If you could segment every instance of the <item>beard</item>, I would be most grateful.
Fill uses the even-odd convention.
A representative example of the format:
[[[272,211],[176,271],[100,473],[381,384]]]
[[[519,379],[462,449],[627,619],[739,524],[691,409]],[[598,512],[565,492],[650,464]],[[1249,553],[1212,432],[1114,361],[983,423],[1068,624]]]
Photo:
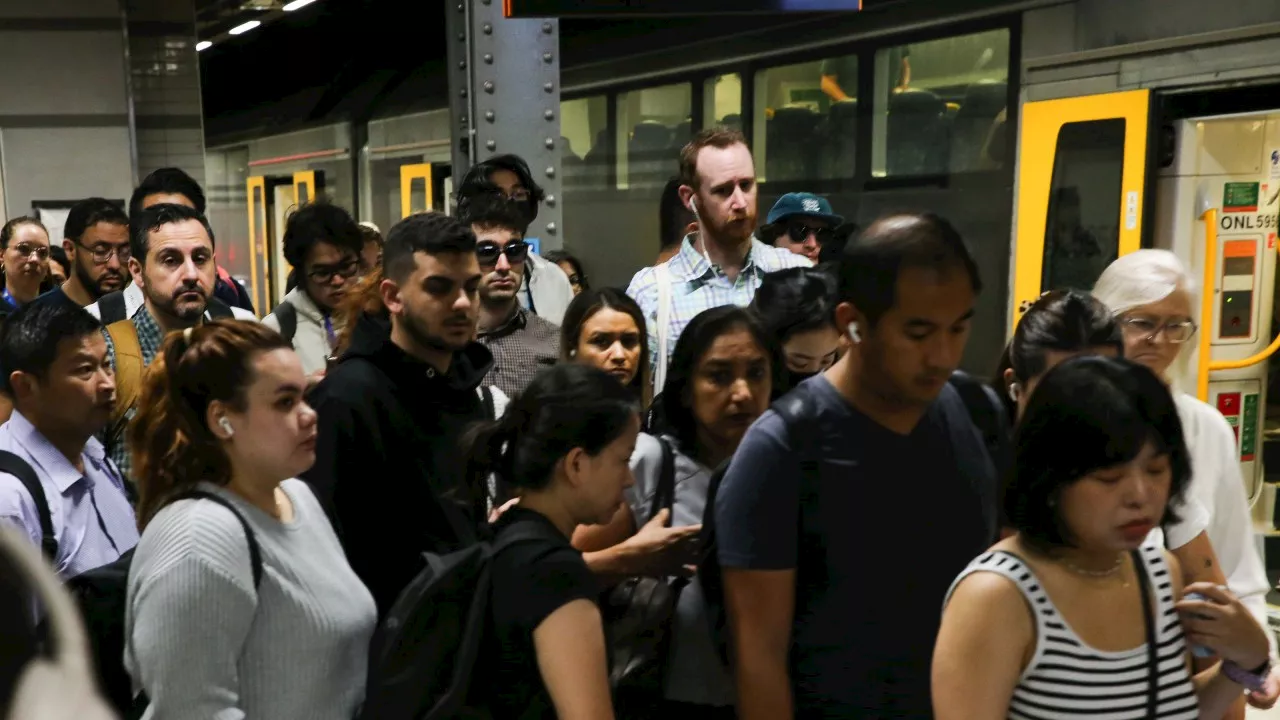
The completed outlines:
[[[430,323],[419,318],[407,312],[399,316],[405,330],[415,343],[431,349],[447,352],[455,352],[464,348],[471,342],[475,335],[473,322],[473,331],[465,339],[455,342],[432,327]]]
[[[208,294],[200,285],[192,286],[184,285],[167,296],[153,292],[149,288],[144,291],[150,302],[156,309],[172,318],[185,327],[193,326],[199,323],[207,308],[208,302]],[[197,302],[189,299],[179,299],[185,295],[193,292],[199,295],[201,299]]]
[[[87,268],[86,270],[78,256],[73,265],[73,272],[78,281],[95,299],[99,299],[110,292],[123,289],[128,283],[128,276],[121,270],[104,269],[103,273],[95,279]],[[103,287],[108,279],[118,279],[118,285],[113,288]]]
[[[704,222],[703,228],[709,238],[724,244],[733,244],[745,242],[752,236],[756,229],[757,223],[757,218],[754,212],[738,218],[732,218],[724,223]]]

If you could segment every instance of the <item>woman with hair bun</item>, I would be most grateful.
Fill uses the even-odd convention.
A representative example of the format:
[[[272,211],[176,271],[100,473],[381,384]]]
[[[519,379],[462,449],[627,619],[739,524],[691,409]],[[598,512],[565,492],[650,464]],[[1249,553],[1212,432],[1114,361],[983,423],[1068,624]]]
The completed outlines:
[[[563,363],[540,372],[498,420],[474,428],[468,442],[468,475],[472,487],[482,488],[490,474],[519,493],[519,502],[504,512],[495,524],[496,542],[500,546],[508,533],[517,534],[492,558],[491,634],[482,658],[487,671],[474,703],[487,705],[493,718],[612,720],[614,716],[609,685],[603,623],[597,600],[602,586],[569,541],[577,526],[609,523],[624,502],[624,490],[634,483],[629,461],[636,445],[640,425],[637,402],[631,390],[603,371],[585,364]]]
[[[302,398],[308,382],[290,342],[262,324],[243,321],[215,321],[169,335],[149,369],[129,435],[139,496],[138,515],[142,533],[128,577],[125,665],[137,688],[150,699],[145,717],[172,720],[219,718],[272,718],[276,720],[351,720],[363,701],[368,647],[376,616],[373,598],[349,566],[328,519],[306,483],[294,478],[315,462],[316,414]],[[190,498],[193,489],[214,497]]]

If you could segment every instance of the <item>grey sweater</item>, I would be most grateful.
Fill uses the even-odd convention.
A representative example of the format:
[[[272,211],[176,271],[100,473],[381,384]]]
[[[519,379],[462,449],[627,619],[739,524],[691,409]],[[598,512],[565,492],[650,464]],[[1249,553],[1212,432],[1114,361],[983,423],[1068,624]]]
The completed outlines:
[[[254,529],[262,553],[263,573],[260,587],[255,592],[246,536],[236,518],[225,508],[207,500],[183,500],[163,508],[148,525],[136,549],[128,581],[125,665],[137,687],[146,691],[152,703],[144,717],[159,720],[231,720],[267,718],[274,720],[352,720],[364,697],[368,647],[377,617],[372,597],[348,565],[340,545],[318,501],[304,482],[290,479],[281,485],[294,505],[294,521],[286,525],[226,490],[205,483],[200,486],[231,500]]]

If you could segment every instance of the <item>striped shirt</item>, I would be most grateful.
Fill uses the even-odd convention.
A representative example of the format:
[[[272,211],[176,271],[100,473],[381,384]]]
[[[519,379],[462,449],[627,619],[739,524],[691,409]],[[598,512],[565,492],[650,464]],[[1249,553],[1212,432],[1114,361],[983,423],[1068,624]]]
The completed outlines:
[[[808,267],[813,264],[806,258],[784,249],[771,247],[752,236],[750,249],[738,276],[731,282],[718,266],[711,265],[706,257],[694,247],[694,234],[685,238],[678,253],[665,263],[671,276],[670,309],[667,340],[668,357],[673,353],[677,339],[692,319],[705,310],[728,305],[746,306],[750,304],[765,274],[791,267]],[[625,292],[640,306],[645,318],[652,367],[656,367],[658,347],[657,322],[659,307],[658,276],[653,266],[638,271]]]
[[[1145,720],[1149,693],[1149,664],[1147,644],[1115,653],[1097,650],[1086,644],[1067,623],[1030,568],[1013,554],[997,551],[978,556],[959,576],[952,587],[974,572],[994,572],[1014,582],[1034,609],[1037,639],[1033,657],[1016,684],[1009,708],[1009,718],[1016,720]],[[1198,701],[1187,666],[1187,648],[1179,618],[1175,609],[1170,573],[1160,548],[1142,547],[1141,552],[1157,603],[1155,614],[1159,688],[1156,717],[1168,720],[1195,720],[1198,716]]]

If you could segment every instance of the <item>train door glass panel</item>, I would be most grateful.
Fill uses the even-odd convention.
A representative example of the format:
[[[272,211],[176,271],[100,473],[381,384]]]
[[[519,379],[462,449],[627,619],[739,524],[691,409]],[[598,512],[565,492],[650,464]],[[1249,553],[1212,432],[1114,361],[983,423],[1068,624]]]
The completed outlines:
[[[605,94],[562,101],[560,106],[561,126],[561,168],[566,185],[602,188],[607,180],[611,152],[608,128],[608,99]]]
[[[1118,256],[1126,121],[1120,118],[1070,123],[1063,126],[1057,139],[1044,242],[1041,291],[1070,288],[1089,291],[1108,264]]]
[[[760,182],[852,178],[855,170],[858,103],[857,96],[858,61],[856,54],[765,69],[754,75],[753,153],[756,163],[757,178]]]
[[[944,174],[1002,168],[1010,56],[1009,30],[1002,29],[887,48],[876,51],[873,126],[872,173],[876,177]]]
[[[250,288],[254,305],[264,315],[270,313],[272,294],[269,245],[270,227],[270,217],[266,178],[262,176],[253,176],[246,179],[246,194],[247,198],[250,277]]]
[[[619,93],[617,97],[617,133],[615,147],[617,162],[617,188],[622,189],[652,186],[660,187],[677,172],[679,151],[691,138],[692,87],[688,82]]]
[[[1043,291],[1067,287],[1091,289],[1101,271],[1116,257],[1141,248],[1151,94],[1147,89],[1124,92],[1026,103],[1021,107],[1013,283],[1009,332],[1026,309]]]
[[[275,308],[289,290],[289,278],[292,268],[285,258],[283,238],[288,217],[298,207],[295,203],[296,187],[286,178],[281,182],[272,186],[268,177],[268,191],[271,202],[268,241],[268,265],[271,270],[271,287],[273,291],[268,308]]]
[[[705,126],[724,126],[739,130],[742,128],[742,79],[740,74],[732,73],[708,78],[704,83],[703,117]]]

